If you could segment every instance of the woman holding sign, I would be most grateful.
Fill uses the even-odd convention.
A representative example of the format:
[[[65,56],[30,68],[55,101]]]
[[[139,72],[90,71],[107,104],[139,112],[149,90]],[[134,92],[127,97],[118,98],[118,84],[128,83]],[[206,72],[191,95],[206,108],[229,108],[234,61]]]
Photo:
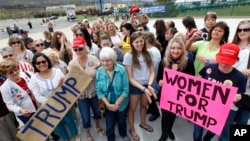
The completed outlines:
[[[139,141],[141,139],[140,138],[136,132],[134,125],[134,118],[137,105],[140,100],[140,116],[141,122],[139,126],[149,132],[153,132],[153,128],[147,124],[146,125],[145,121],[147,106],[148,102],[151,103],[151,99],[150,96],[157,98],[153,88],[152,85],[154,81],[155,77],[154,66],[153,62],[151,58],[151,55],[149,51],[147,51],[146,44],[143,33],[139,32],[134,32],[131,36],[131,41],[130,39],[131,47],[131,51],[125,54],[123,64],[125,65],[128,75],[130,83],[130,101],[128,113],[128,118],[130,127],[129,131],[133,140]]]
[[[54,90],[63,83],[63,79],[64,75],[62,71],[53,67],[49,57],[42,53],[36,53],[34,57],[32,63],[34,67],[36,74],[32,76],[31,80],[32,86],[31,84],[31,89],[35,95],[36,98],[39,103],[44,103],[47,99],[47,98],[53,90]],[[61,138],[65,140],[69,140],[69,136],[65,127],[64,126],[65,122],[68,127],[71,133],[71,135],[75,137],[76,141],[80,141],[80,136],[79,136],[72,112],[69,109],[69,111],[62,119],[55,129],[55,131]]]
[[[168,45],[163,63],[164,67],[167,68],[178,71],[188,74],[193,75],[195,74],[194,65],[192,61],[187,57],[183,40],[180,38],[175,38],[171,39],[169,44]],[[168,137],[172,140],[175,140],[175,136],[173,132],[172,133],[172,129],[176,116],[175,114],[166,110],[162,109],[162,118],[161,123],[162,127],[162,133],[160,138],[159,141],[166,141]],[[162,80],[160,80],[159,85],[163,86],[162,85]],[[170,93],[161,93],[164,94],[172,94]],[[160,75],[164,74],[162,73],[158,74]],[[160,77],[163,78],[163,76]]]

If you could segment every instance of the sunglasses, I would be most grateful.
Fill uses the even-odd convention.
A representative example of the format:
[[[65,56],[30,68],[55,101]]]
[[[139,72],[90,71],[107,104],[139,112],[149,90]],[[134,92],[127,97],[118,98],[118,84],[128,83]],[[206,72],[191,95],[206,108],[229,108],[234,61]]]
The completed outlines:
[[[137,31],[143,31],[143,29],[137,29]]]
[[[42,43],[34,45],[37,47],[45,45]]]
[[[20,44],[22,42],[20,41],[15,41],[11,43],[12,45],[16,44]]]
[[[15,73],[15,72],[19,72],[19,70],[20,69],[16,68],[15,69],[7,73],[7,74],[11,75]]]
[[[48,61],[45,60],[43,60],[39,62],[36,62],[36,65],[44,64]]]
[[[75,34],[76,37],[81,36],[83,36],[83,34]]]
[[[84,47],[79,47],[81,48],[77,48],[73,49],[75,51],[73,52],[82,51],[84,50]]]
[[[245,28],[243,29],[237,29],[237,32],[243,32],[241,31],[245,32],[249,32],[250,30],[250,28]]]
[[[14,54],[8,54],[10,55],[6,55],[2,57],[3,59],[10,58],[14,56]]]

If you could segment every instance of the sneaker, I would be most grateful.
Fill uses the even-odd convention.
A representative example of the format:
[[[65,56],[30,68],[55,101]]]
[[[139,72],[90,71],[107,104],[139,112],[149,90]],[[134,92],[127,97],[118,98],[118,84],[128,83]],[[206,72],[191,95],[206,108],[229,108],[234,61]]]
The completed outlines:
[[[131,141],[130,137],[126,136],[122,138],[124,139],[122,140],[127,141]]]

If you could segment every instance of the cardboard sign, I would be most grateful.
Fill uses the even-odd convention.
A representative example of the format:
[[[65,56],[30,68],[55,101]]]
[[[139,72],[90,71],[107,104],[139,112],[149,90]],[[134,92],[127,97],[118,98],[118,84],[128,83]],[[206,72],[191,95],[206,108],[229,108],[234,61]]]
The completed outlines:
[[[232,106],[234,97],[237,92],[237,88],[228,86],[221,84],[216,83],[197,77],[189,75],[179,72],[175,71],[165,68],[164,70],[164,74],[162,90],[160,103],[160,107],[164,109],[174,113],[196,124],[201,126],[214,133],[220,135],[224,126],[226,120],[230,110]]]
[[[85,90],[86,88],[90,83],[92,79],[82,71],[78,68],[72,68],[70,72],[68,73],[64,79],[64,83],[50,94],[46,102],[45,102],[41,105],[37,111],[20,131],[19,131],[17,136],[21,139],[25,141],[45,141],[47,138],[65,115],[71,108],[79,96],[81,92]]]

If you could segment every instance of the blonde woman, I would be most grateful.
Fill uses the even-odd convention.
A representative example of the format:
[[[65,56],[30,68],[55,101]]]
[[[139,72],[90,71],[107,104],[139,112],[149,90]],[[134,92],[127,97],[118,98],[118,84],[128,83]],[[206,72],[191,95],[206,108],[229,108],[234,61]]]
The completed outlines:
[[[106,28],[109,35],[111,39],[112,43],[114,46],[114,47],[121,48],[122,44],[121,46],[121,34],[120,36],[118,32],[117,32],[115,24],[112,22],[110,22],[106,24]]]
[[[52,33],[48,31],[44,31],[43,33],[45,40],[43,41],[44,43],[45,48],[47,48],[51,47],[52,37]]]
[[[22,40],[17,36],[12,36],[10,37],[8,42],[9,46],[13,48],[17,56],[18,61],[28,62],[29,63],[31,62],[34,55],[31,50],[26,49],[24,44]]]

